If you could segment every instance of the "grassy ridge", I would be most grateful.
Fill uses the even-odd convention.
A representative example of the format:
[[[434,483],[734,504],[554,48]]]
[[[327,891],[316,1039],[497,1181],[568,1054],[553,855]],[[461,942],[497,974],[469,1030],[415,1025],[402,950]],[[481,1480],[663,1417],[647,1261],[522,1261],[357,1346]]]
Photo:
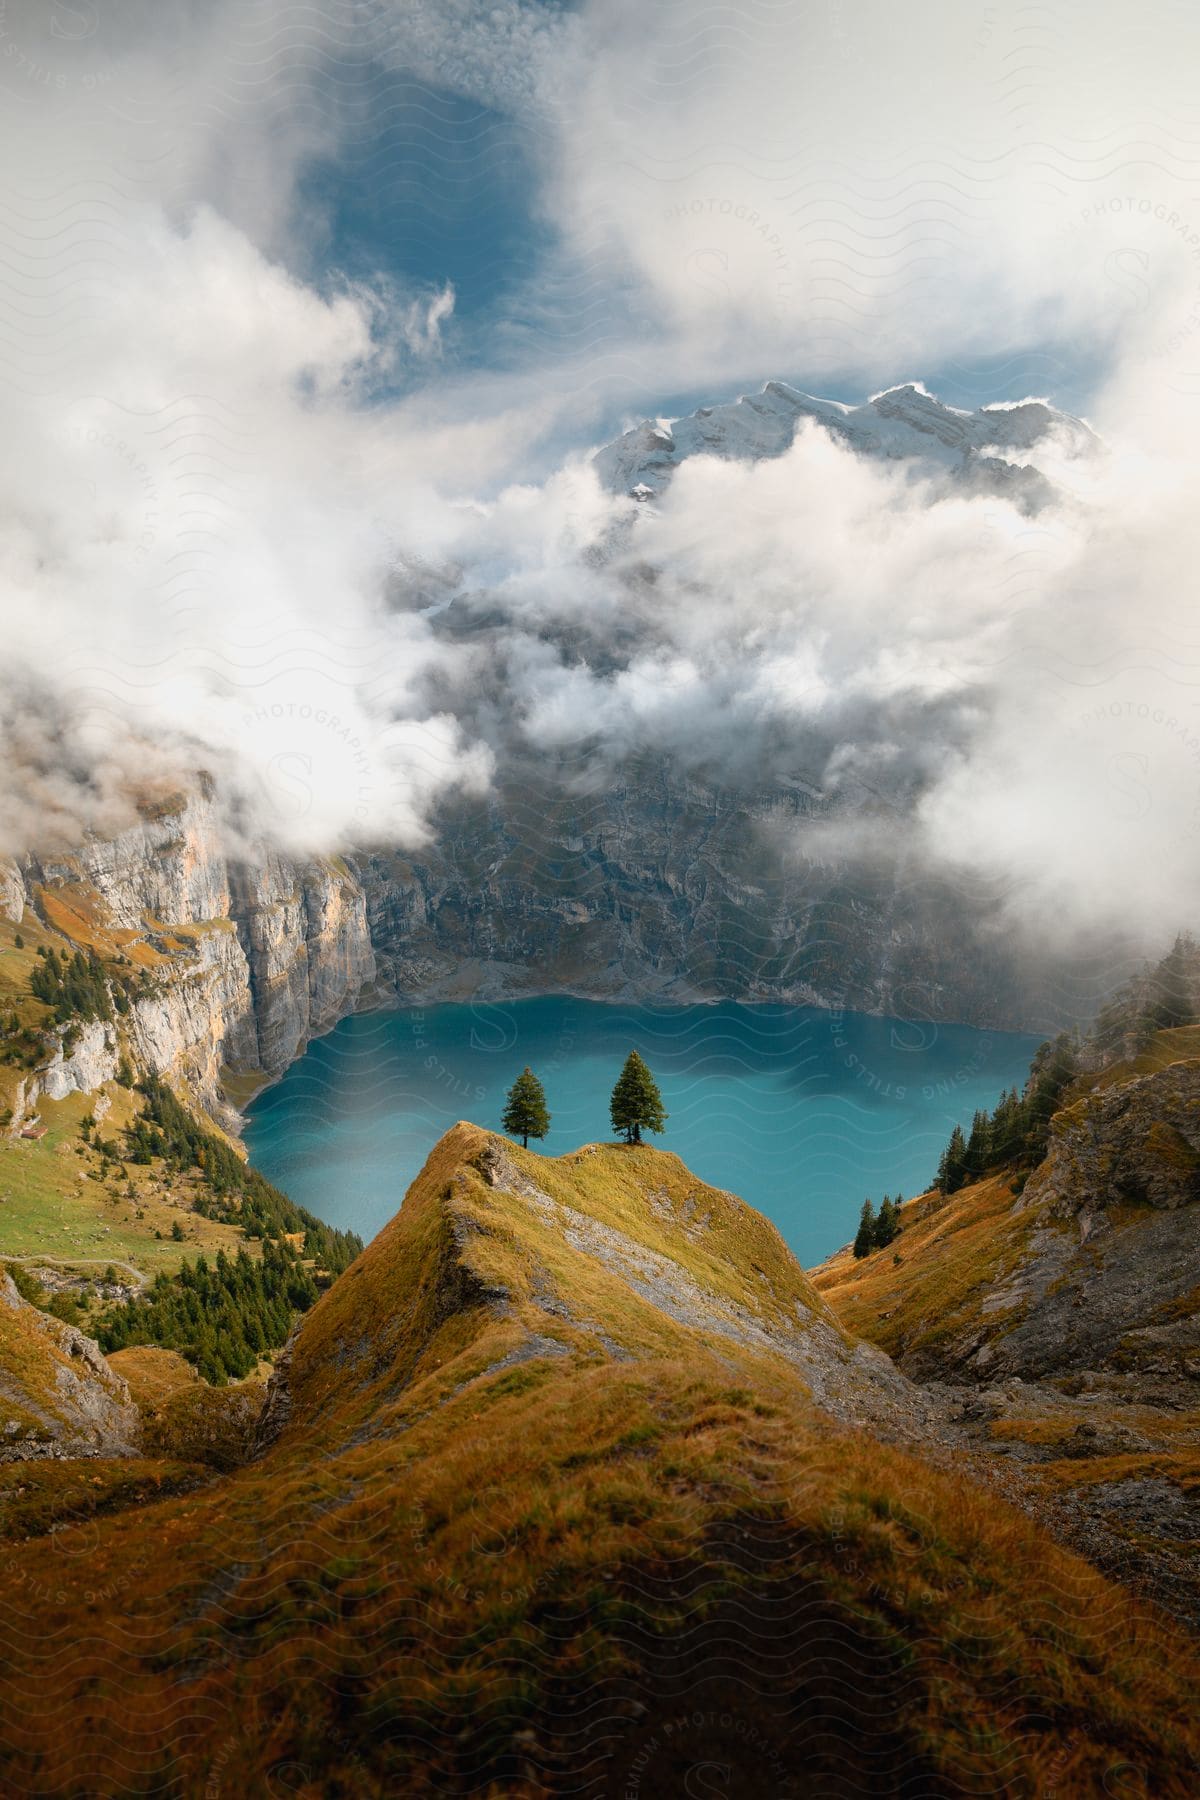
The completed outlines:
[[[301,1326],[292,1361],[290,1419],[266,1457],[205,1488],[87,1523],[85,1562],[70,1559],[70,1529],[0,1558],[22,1644],[0,1640],[0,1725],[16,1787],[33,1792],[219,1791],[233,1769],[242,1792],[268,1794],[284,1775],[300,1794],[487,1793],[527,1797],[685,1792],[688,1770],[723,1757],[769,1793],[1082,1795],[1110,1791],[1114,1770],[1135,1766],[1147,1793],[1190,1797],[1200,1741],[1190,1704],[1199,1672],[1191,1645],[991,1496],[829,1419],[780,1357],[661,1311],[645,1292],[667,1259],[718,1308],[736,1305],[762,1317],[820,1318],[808,1284],[759,1216],[696,1182],[673,1156],[605,1147],[550,1162],[460,1126],[437,1147],[397,1218],[320,1300]]]

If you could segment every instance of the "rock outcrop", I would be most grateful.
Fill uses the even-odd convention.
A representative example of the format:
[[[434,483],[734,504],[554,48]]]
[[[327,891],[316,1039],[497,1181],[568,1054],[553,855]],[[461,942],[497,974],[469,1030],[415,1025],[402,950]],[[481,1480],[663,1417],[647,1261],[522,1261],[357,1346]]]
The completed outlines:
[[[140,1421],[126,1384],[109,1365],[92,1338],[23,1300],[8,1272],[0,1268],[0,1462],[57,1457],[129,1455],[138,1445]]]
[[[18,864],[10,858],[0,856],[0,916],[18,924],[24,916],[25,902],[24,881]]]
[[[1046,1157],[1023,1184],[998,1175],[945,1196],[933,1192],[903,1206],[901,1234],[892,1250],[857,1261],[844,1249],[813,1273],[816,1286],[846,1326],[875,1340],[916,1381],[926,1383],[948,1403],[958,1440],[1011,1493],[1100,1566],[1142,1586],[1192,1625],[1200,1627],[1200,1122],[1200,1028],[1162,1031],[1133,1065],[1118,1064],[1083,1079],[1051,1122]]]
[[[271,1079],[284,1071],[309,1041],[353,1008],[375,971],[363,893],[346,863],[336,858],[294,863],[266,850],[256,860],[229,858],[211,796],[203,784],[112,841],[90,841],[69,855],[29,861],[20,878],[20,905],[32,907],[69,936],[131,958],[144,974],[127,1019],[130,1046],[139,1063],[186,1081],[201,1103],[219,1110],[223,1069]],[[56,1099],[71,1091],[89,1091],[114,1074],[118,1040],[112,1027],[88,1023],[25,1088],[26,1113],[40,1094]]]
[[[118,1063],[117,1036],[113,1025],[99,1021],[87,1021],[76,1027],[68,1039],[60,1039],[49,1064],[38,1072],[36,1092],[52,1100],[59,1100],[74,1092],[91,1093],[114,1076]]]

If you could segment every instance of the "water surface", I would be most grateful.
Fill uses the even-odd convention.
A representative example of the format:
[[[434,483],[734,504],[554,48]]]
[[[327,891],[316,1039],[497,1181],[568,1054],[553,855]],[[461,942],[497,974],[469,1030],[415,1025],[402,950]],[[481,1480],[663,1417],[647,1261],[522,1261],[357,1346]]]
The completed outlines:
[[[852,1237],[863,1198],[927,1188],[950,1129],[1026,1076],[1036,1037],[775,1005],[637,1007],[550,997],[493,1005],[477,1002],[355,1015],[319,1041],[251,1106],[246,1140],[253,1161],[271,1180],[332,1225],[355,1229],[367,1240],[391,1217],[438,1136],[460,1117],[498,1130],[506,1089],[527,1062],[542,1077],[552,1117],[550,1136],[538,1148],[555,1155],[610,1136],[607,1100],[628,1049],[638,1048],[658,1079],[670,1117],[658,1145],[676,1151],[704,1181],[740,1194],[772,1218],[803,1263],[812,1264]]]

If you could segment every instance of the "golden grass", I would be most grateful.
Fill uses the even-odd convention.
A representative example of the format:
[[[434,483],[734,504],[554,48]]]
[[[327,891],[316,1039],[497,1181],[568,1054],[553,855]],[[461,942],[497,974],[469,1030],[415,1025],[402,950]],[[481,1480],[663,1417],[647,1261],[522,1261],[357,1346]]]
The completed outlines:
[[[193,1465],[171,1459],[125,1458],[52,1459],[0,1464],[0,1538],[19,1545],[33,1539],[53,1543],[59,1532],[66,1532],[59,1561],[86,1555],[99,1519],[194,1488],[207,1474]],[[122,1530],[133,1529],[133,1521],[123,1518]],[[18,1572],[17,1593],[25,1583]],[[20,1571],[19,1552],[15,1567]]]
[[[58,1345],[52,1329],[42,1329],[39,1322],[44,1316],[27,1306],[14,1309],[0,1301],[0,1447],[8,1435],[29,1435],[49,1442],[56,1427],[68,1417],[63,1404],[63,1380],[71,1374],[71,1359]]]
[[[1075,1488],[1131,1480],[1158,1479],[1168,1481],[1193,1499],[1200,1496],[1200,1445],[1176,1450],[1158,1449],[1084,1458],[1070,1458],[1037,1465],[1035,1473],[1045,1484],[1062,1488]]]
[[[125,1518],[89,1520],[85,1556],[72,1560],[70,1532],[23,1544],[0,1561],[21,1646],[0,1638],[0,1723],[18,1792],[146,1792],[165,1780],[182,1796],[219,1791],[233,1769],[244,1793],[269,1793],[273,1771],[287,1763],[305,1796],[475,1792],[534,1797],[578,1791],[589,1766],[595,1791],[619,1793],[626,1760],[656,1721],[710,1693],[773,1748],[763,1792],[788,1791],[778,1771],[816,1791],[1093,1795],[1121,1763],[1167,1800],[1192,1795],[1200,1738],[1191,1703],[1199,1673],[1193,1645],[994,1498],[819,1414],[778,1359],[665,1320],[652,1347],[622,1361],[603,1352],[594,1325],[650,1342],[646,1305],[609,1269],[576,1286],[584,1253],[566,1248],[550,1263],[536,1200],[486,1186],[477,1163],[487,1135],[460,1126],[438,1145],[402,1212],[304,1321],[295,1347],[293,1419],[265,1459]],[[681,1225],[686,1194],[708,1195],[672,1157],[599,1149],[592,1159],[512,1157],[520,1172],[579,1211],[681,1261],[716,1293],[772,1311],[754,1266],[772,1267],[774,1238],[753,1215],[714,1206],[711,1243]],[[534,1316],[530,1296],[550,1278],[571,1317]],[[785,1295],[805,1293],[802,1274],[778,1268]]]
[[[75,946],[90,950],[103,958],[123,954],[137,967],[151,969],[162,965],[167,960],[146,941],[143,933],[115,927],[102,896],[84,883],[67,886],[37,887],[34,900],[53,932],[67,939]]]
[[[1176,1063],[1200,1060],[1200,1025],[1167,1029],[1155,1033],[1147,1046],[1137,1057],[1112,1064],[1097,1073],[1079,1078],[1069,1091],[1068,1100],[1090,1093],[1105,1091],[1132,1079],[1158,1072]]]
[[[902,1234],[893,1245],[859,1261],[846,1248],[809,1273],[815,1286],[850,1330],[878,1344],[894,1357],[935,1351],[941,1342],[967,1330],[980,1316],[978,1308],[986,1293],[1018,1264],[1032,1224],[1032,1214],[1015,1210],[1011,1185],[1002,1175],[966,1187],[945,1198],[936,1191],[906,1202],[901,1211]],[[998,1327],[1009,1315],[994,1315]]]
[[[179,1393],[190,1390],[200,1383],[200,1378],[192,1367],[178,1352],[150,1346],[134,1346],[110,1354],[107,1359],[111,1367],[126,1381],[133,1399],[141,1410],[149,1411],[162,1406]]]
[[[245,1459],[266,1393],[266,1376],[257,1372],[243,1381],[231,1381],[219,1388],[210,1387],[178,1352],[150,1346],[135,1346],[111,1353],[106,1361],[126,1382],[144,1420],[144,1445],[150,1453],[218,1463],[225,1468]]]

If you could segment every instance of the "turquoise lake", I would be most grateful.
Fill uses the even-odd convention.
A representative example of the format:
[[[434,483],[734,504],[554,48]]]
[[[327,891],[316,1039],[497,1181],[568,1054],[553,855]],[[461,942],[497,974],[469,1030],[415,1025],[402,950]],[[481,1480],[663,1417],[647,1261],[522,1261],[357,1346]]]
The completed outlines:
[[[556,1155],[611,1136],[607,1100],[628,1049],[638,1048],[659,1081],[669,1115],[665,1135],[649,1141],[678,1153],[704,1182],[736,1192],[771,1218],[802,1262],[812,1265],[852,1237],[864,1196],[919,1192],[928,1186],[951,1128],[1025,1078],[1037,1037],[785,1006],[736,1004],[653,1009],[548,997],[499,1003],[449,1004],[352,1016],[319,1041],[249,1108],[246,1143],[255,1166],[293,1198],[328,1222],[371,1238],[394,1213],[438,1136],[459,1117],[498,1130],[506,1089],[527,1062],[542,1077],[552,1117],[550,1135],[537,1149]]]

